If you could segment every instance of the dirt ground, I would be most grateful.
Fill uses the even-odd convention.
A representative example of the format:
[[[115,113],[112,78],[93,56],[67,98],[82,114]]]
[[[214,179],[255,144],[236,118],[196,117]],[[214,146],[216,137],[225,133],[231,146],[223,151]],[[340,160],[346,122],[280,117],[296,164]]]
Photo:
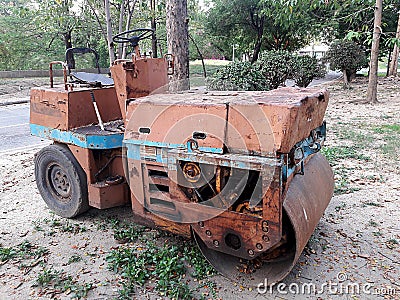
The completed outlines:
[[[335,194],[323,217],[291,274],[284,280],[280,290],[262,290],[241,286],[219,275],[207,276],[201,280],[189,275],[182,280],[191,288],[196,299],[400,299],[400,109],[400,79],[380,79],[378,92],[380,103],[372,105],[360,103],[365,97],[366,79],[357,79],[350,89],[343,90],[340,83],[336,82],[326,86],[332,94],[326,117],[328,125],[328,138],[324,151],[335,172]],[[122,276],[109,269],[106,258],[111,251],[124,247],[146,248],[150,240],[173,246],[188,243],[179,238],[161,234],[154,230],[145,230],[137,240],[127,245],[122,245],[115,239],[116,227],[116,218],[128,223],[134,222],[128,206],[102,211],[94,209],[74,220],[64,220],[51,213],[44,204],[37,190],[33,173],[33,156],[38,149],[0,155],[0,299],[46,299],[53,298],[66,299],[84,297],[91,299],[109,299],[118,298],[123,284]],[[163,295],[153,287],[157,284],[151,280],[143,286],[135,285],[133,299],[165,299]],[[24,84],[10,83],[11,87],[5,88],[0,84],[0,99],[10,93],[27,93]],[[310,283],[317,289],[311,293],[300,292],[295,296],[296,287],[301,287]],[[69,288],[61,290],[53,283],[58,280],[69,282]]]

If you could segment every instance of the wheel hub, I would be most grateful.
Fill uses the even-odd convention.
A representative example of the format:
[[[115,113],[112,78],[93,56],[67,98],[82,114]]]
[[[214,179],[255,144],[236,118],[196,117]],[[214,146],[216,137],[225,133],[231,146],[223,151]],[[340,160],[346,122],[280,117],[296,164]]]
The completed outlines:
[[[49,167],[48,178],[50,185],[52,191],[58,198],[63,199],[69,198],[71,195],[71,188],[70,181],[67,174],[60,166],[56,165],[53,165]]]

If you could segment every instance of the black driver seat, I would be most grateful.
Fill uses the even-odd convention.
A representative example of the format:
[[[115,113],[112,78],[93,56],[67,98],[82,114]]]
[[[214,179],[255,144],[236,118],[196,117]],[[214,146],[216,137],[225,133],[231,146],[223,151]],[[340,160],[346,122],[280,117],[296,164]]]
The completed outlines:
[[[75,82],[92,85],[93,86],[109,86],[115,84],[112,78],[106,76],[100,72],[99,61],[99,57],[98,53],[94,50],[90,48],[69,48],[66,52],[66,61],[68,68],[69,75],[72,81]],[[91,52],[95,57],[96,67],[99,73],[78,72],[72,71],[76,69],[75,63],[74,54],[86,54]]]

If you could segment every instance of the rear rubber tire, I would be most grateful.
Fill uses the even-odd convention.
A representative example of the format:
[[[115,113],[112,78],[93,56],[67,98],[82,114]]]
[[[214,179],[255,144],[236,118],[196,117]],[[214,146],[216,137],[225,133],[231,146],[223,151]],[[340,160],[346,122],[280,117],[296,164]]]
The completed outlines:
[[[66,145],[54,144],[41,149],[35,156],[35,176],[38,189],[47,206],[58,215],[67,218],[72,218],[88,210],[89,209],[86,174]]]

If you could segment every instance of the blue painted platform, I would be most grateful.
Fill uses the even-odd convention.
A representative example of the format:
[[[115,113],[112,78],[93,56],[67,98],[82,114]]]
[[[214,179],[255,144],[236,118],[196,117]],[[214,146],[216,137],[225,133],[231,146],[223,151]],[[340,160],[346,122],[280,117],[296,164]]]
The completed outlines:
[[[121,148],[123,144],[124,132],[119,132],[106,130],[104,131],[100,130],[99,126],[95,125],[77,128],[70,131],[65,131],[34,124],[30,124],[30,130],[32,135],[62,143],[75,145],[82,148],[93,149],[110,149]]]

